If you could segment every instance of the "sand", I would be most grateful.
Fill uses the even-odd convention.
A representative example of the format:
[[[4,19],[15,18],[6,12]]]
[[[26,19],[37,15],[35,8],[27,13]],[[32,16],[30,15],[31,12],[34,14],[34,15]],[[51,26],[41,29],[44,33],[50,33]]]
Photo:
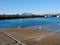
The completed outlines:
[[[24,44],[21,45],[25,44],[26,45],[60,45],[60,32],[59,34],[57,33],[56,33],[49,31],[45,31],[41,29],[39,30],[34,30],[23,28],[6,28],[2,29],[2,27],[0,30],[3,30],[3,33],[5,30],[5,33],[19,41],[20,41]]]

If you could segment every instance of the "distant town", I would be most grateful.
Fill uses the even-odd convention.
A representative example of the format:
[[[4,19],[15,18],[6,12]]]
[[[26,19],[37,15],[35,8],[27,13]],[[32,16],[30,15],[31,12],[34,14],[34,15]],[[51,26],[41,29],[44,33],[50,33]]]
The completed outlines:
[[[11,19],[24,18],[34,18],[38,17],[36,18],[41,17],[46,17],[44,18],[51,17],[60,17],[60,14],[59,13],[55,14],[36,14],[28,13],[24,13],[22,14],[0,14],[0,20],[3,19]]]

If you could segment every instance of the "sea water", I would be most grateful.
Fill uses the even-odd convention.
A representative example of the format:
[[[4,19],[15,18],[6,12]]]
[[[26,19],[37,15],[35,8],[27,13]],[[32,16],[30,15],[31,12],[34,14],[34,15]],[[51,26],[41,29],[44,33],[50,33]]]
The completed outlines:
[[[48,18],[28,18],[20,19],[16,19],[4,20],[0,20],[0,28],[10,28],[23,27],[30,27],[34,26],[37,27],[37,26],[44,29],[48,30],[52,30],[58,32],[60,32],[60,17],[50,17]]]

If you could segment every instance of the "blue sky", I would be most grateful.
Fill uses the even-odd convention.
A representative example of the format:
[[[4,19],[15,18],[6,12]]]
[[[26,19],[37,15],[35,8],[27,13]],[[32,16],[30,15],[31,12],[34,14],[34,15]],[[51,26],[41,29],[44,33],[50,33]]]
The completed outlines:
[[[2,13],[9,14],[15,14],[20,13],[18,14],[24,13],[28,13],[26,12],[31,13],[39,14],[48,13],[60,13],[60,0],[0,0],[0,14],[4,14]]]

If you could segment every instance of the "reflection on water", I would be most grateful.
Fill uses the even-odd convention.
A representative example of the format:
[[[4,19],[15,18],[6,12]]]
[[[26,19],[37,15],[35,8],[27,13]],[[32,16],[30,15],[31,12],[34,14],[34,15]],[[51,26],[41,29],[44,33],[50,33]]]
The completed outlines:
[[[40,28],[51,30],[52,30],[60,32],[60,17],[58,18],[56,17],[52,18],[54,17],[50,18],[30,18],[22,19],[18,19],[6,20],[0,20],[0,28],[11,28],[20,27],[24,27],[35,26],[33,27],[37,28],[35,27]]]

